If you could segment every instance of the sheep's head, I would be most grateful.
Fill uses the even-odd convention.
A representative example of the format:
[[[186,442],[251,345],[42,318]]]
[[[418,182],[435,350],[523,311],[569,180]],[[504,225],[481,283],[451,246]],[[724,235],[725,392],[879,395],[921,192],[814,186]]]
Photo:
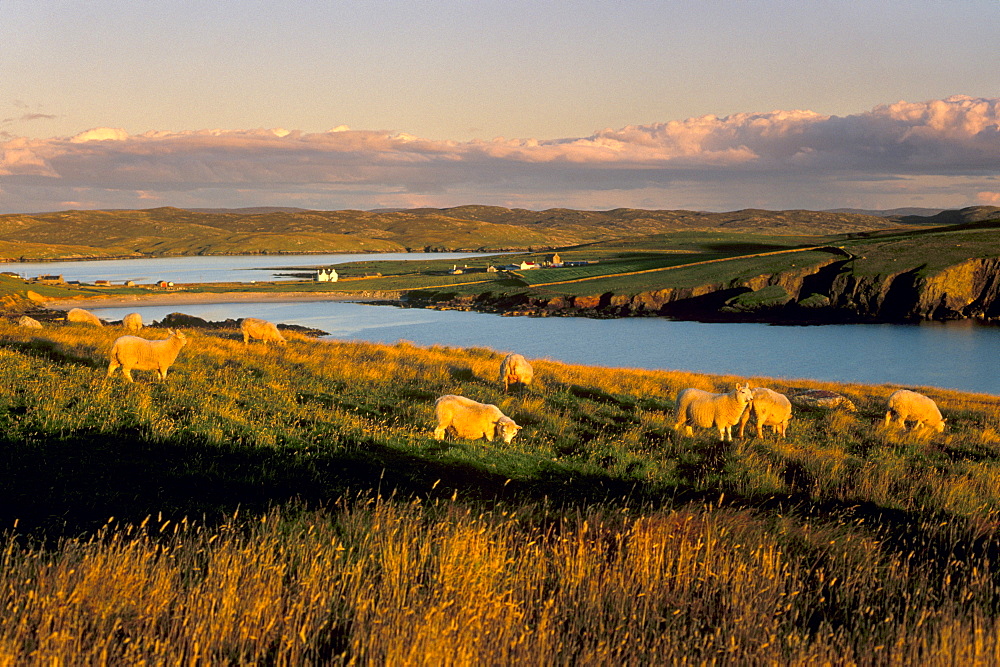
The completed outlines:
[[[518,425],[511,419],[509,417],[503,416],[495,424],[495,436],[501,438],[508,445],[522,427]]]
[[[175,338],[179,340],[182,348],[186,344],[187,340],[186,336],[183,332],[179,330],[175,330],[168,328],[168,332],[172,338]]]
[[[945,429],[946,418],[942,418],[934,427],[934,430],[939,433],[943,433]]]
[[[743,404],[747,404],[753,401],[753,394],[749,384],[741,384],[737,383],[735,392],[738,401]]]

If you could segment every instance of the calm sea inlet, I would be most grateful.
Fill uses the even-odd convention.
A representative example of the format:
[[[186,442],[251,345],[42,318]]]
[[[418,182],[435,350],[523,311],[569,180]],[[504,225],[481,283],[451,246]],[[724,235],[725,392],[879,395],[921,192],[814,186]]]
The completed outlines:
[[[101,318],[117,320],[129,312],[140,312],[147,323],[177,311],[211,320],[256,316],[276,322],[314,327],[329,332],[329,339],[393,343],[402,339],[421,345],[484,347],[578,364],[651,369],[673,369],[754,377],[759,376],[949,388],[1000,395],[1000,328],[966,322],[889,325],[770,326],[765,324],[680,322],[657,318],[592,319],[507,317],[471,312],[410,309],[345,302],[309,301],[157,306],[134,305],[122,308],[91,308]],[[389,257],[385,255],[304,256],[196,257],[171,259],[0,265],[0,269],[32,276],[41,273],[62,273],[67,280],[169,279],[177,282],[271,280],[274,274],[261,267],[300,267]],[[431,255],[403,255],[399,258],[426,258]]]

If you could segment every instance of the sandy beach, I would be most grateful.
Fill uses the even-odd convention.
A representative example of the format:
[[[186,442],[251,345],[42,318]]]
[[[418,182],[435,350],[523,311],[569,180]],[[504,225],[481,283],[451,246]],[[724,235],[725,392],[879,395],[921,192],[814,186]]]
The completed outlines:
[[[92,308],[122,307],[132,305],[158,306],[191,304],[277,302],[318,301],[337,301],[366,302],[399,299],[399,292],[361,292],[352,294],[327,292],[243,292],[197,293],[174,292],[159,294],[121,295],[98,296],[83,298],[57,299],[46,299],[43,306],[55,310],[68,310],[75,307]]]

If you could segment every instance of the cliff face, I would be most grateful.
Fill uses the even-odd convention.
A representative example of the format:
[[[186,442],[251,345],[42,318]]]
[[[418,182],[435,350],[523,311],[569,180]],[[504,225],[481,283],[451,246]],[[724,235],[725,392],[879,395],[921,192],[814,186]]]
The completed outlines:
[[[913,313],[917,316],[926,319],[959,318],[968,317],[987,320],[1000,320],[1000,258],[974,259],[951,267],[918,283],[917,291],[918,296]]]
[[[858,275],[853,271],[851,259],[832,258],[819,264],[792,270],[682,288],[667,288],[630,295],[607,293],[599,295],[539,297],[526,294],[469,296],[445,299],[430,293],[411,300],[411,305],[480,310],[518,315],[583,315],[597,317],[666,316],[682,319],[823,322],[900,322],[972,318],[982,320],[1000,320],[1000,258],[972,259],[952,265],[931,275],[922,275],[920,266],[885,275]]]

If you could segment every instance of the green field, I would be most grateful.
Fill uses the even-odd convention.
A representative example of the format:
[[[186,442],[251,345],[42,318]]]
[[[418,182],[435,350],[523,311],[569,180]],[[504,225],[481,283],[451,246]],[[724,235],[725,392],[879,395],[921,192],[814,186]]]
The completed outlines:
[[[902,225],[919,226],[926,223],[847,213],[749,210],[718,213],[624,209],[605,211],[580,211],[560,208],[541,211],[482,206],[462,206],[446,209],[415,209],[399,211],[362,211],[358,210],[192,211],[168,207],[141,210],[107,211],[72,210],[48,213],[0,215],[0,260],[19,261],[193,255],[336,253],[466,250],[490,251],[566,247],[581,244],[666,233],[721,229],[727,233],[791,235],[796,234],[829,234],[870,231]]]
[[[995,397],[926,388],[949,420],[944,434],[900,432],[883,424],[886,397],[895,387],[750,379],[788,394],[805,387],[837,390],[851,399],[858,412],[796,409],[787,440],[746,438],[724,446],[708,429],[686,438],[673,431],[673,398],[685,386],[725,392],[743,378],[575,366],[534,359],[536,380],[527,391],[504,394],[496,376],[502,353],[490,350],[313,341],[293,334],[287,347],[245,346],[233,331],[195,330],[164,383],[136,370],[136,385],[104,376],[108,348],[121,329],[57,326],[31,332],[0,321],[0,606],[0,660],[6,664],[114,663],[339,664],[642,664],[683,662],[737,664],[992,664],[1000,653],[1000,403]],[[524,428],[511,444],[433,439],[433,401],[448,392],[496,404]]]
[[[1000,303],[989,287],[990,267],[1000,260],[1000,228],[995,220],[946,227],[890,230],[818,236],[706,231],[659,233],[567,247],[558,251],[563,262],[589,262],[581,266],[490,272],[486,268],[527,262],[544,263],[552,252],[512,253],[456,260],[368,260],[335,265],[342,279],[336,284],[297,280],[268,283],[231,283],[177,285],[172,292],[310,292],[405,300],[424,305],[549,314],[595,314],[599,316],[668,315],[672,317],[809,321],[908,321],[962,317],[993,319],[1000,315]],[[154,287],[45,287],[6,278],[0,282],[0,295],[9,310],[25,306],[28,289],[47,297],[74,296],[164,294]],[[307,274],[320,266],[285,267],[287,273]],[[460,275],[449,274],[454,266],[465,270]],[[586,298],[578,309],[576,298]],[[276,256],[274,266],[283,266]]]

